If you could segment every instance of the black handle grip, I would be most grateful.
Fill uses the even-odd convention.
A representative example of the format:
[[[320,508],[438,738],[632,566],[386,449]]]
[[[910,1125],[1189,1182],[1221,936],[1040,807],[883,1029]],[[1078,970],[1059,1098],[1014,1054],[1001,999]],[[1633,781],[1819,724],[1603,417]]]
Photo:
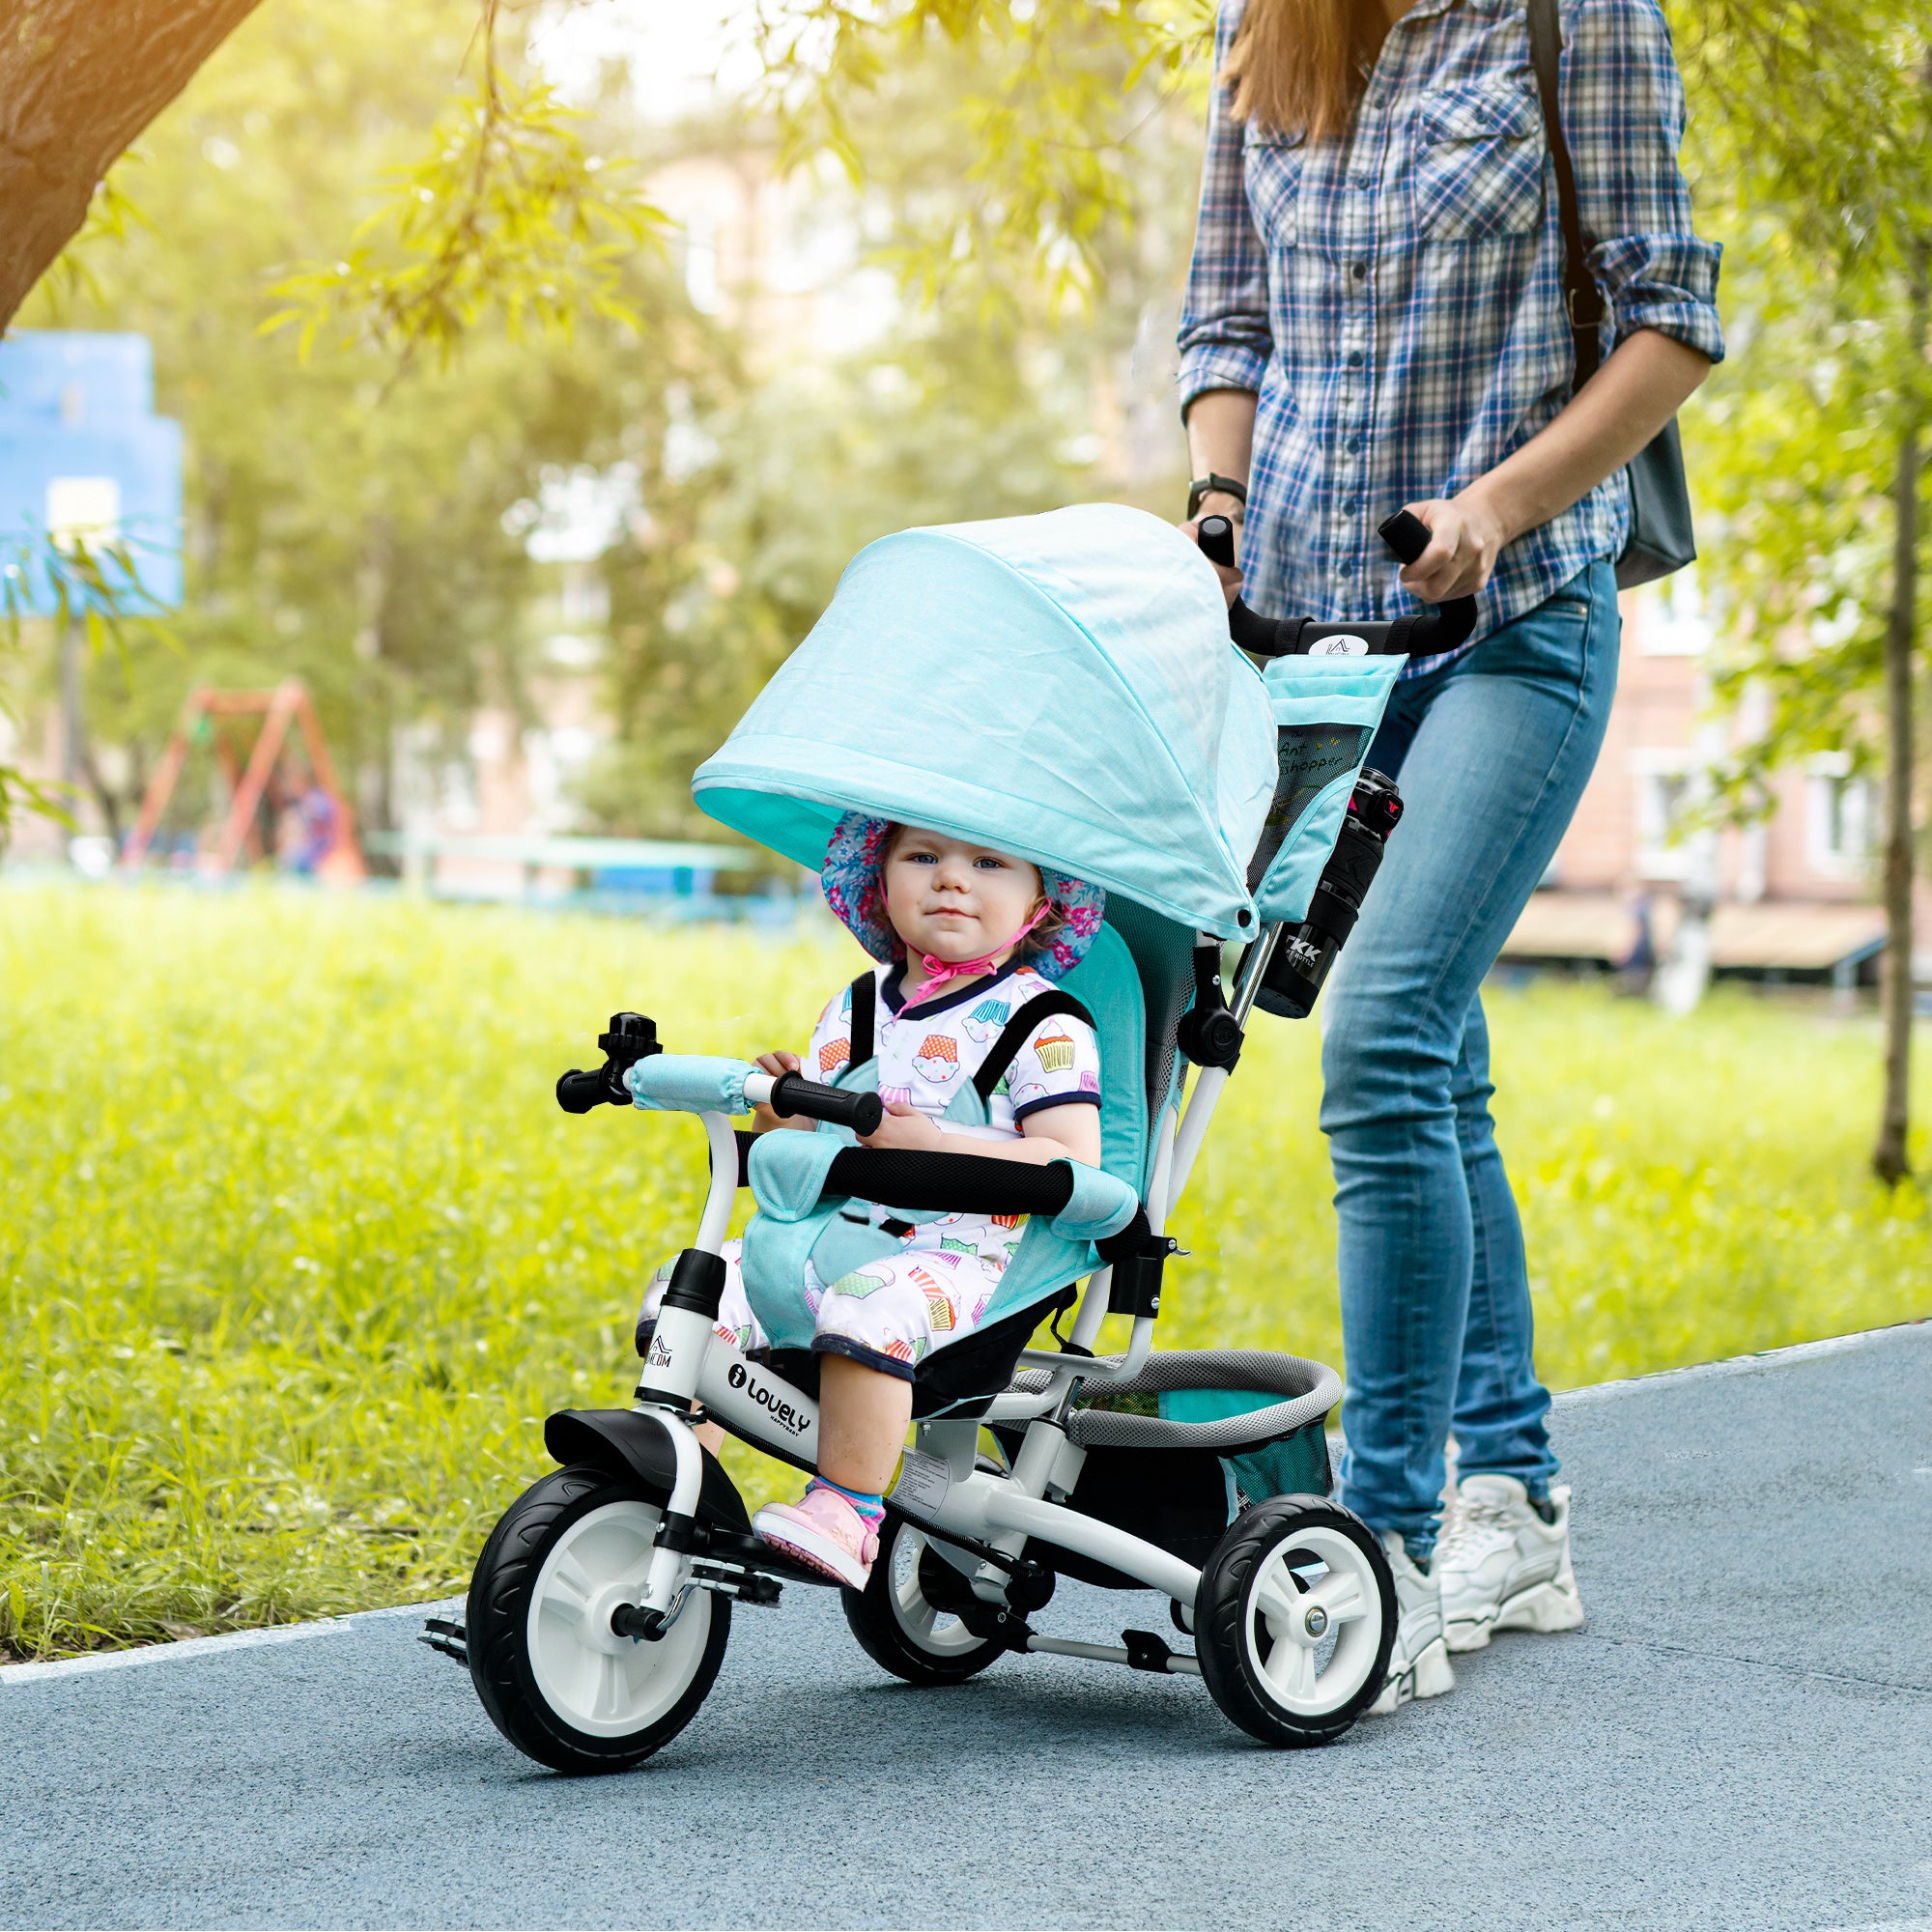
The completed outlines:
[[[850,1092],[807,1080],[798,1073],[784,1073],[775,1080],[769,1105],[781,1118],[795,1115],[847,1127],[863,1137],[877,1131],[884,1118],[884,1106],[877,1093]]]
[[[582,1115],[601,1104],[625,1104],[629,1099],[628,1092],[613,1087],[611,1066],[589,1071],[573,1069],[560,1076],[555,1089],[557,1101],[562,1110],[573,1115]]]
[[[1198,545],[1203,554],[1212,562],[1225,568],[1236,568],[1233,522],[1224,516],[1214,515],[1201,520],[1198,530]]]
[[[1415,562],[1427,548],[1432,534],[1428,526],[1405,508],[1393,514],[1378,526],[1378,533],[1401,562],[1406,565]]]

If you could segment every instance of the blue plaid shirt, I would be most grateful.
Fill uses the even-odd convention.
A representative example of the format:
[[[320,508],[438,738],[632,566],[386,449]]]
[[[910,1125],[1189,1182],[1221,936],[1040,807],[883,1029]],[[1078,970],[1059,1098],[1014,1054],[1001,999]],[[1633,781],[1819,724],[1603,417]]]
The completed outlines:
[[[1229,90],[1213,89],[1198,227],[1179,334],[1182,409],[1210,388],[1259,392],[1242,554],[1246,601],[1265,614],[1379,621],[1415,608],[1375,526],[1406,502],[1453,496],[1545,428],[1570,400],[1575,356],[1563,306],[1560,217],[1520,0],[1422,0],[1390,29],[1349,136],[1314,143],[1229,118]],[[1634,329],[1656,328],[1718,361],[1724,351],[1715,298],[1720,250],[1692,233],[1688,191],[1676,160],[1685,108],[1666,26],[1655,0],[1563,0],[1562,106],[1593,270],[1609,306],[1605,352]],[[1628,487],[1620,471],[1569,509],[1505,547],[1480,601],[1476,639],[1534,608],[1594,560],[1618,555],[1628,535]],[[1237,28],[1246,0],[1222,0],[1216,42],[1217,71]]]

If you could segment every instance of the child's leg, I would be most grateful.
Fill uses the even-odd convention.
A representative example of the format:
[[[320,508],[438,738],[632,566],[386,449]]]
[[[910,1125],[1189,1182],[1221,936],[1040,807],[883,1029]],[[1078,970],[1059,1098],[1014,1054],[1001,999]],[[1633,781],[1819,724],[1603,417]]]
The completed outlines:
[[[911,1416],[913,1384],[904,1378],[883,1373],[839,1353],[820,1355],[820,1418],[818,1470],[823,1477],[847,1492],[864,1496],[880,1494],[892,1480],[902,1451]]]

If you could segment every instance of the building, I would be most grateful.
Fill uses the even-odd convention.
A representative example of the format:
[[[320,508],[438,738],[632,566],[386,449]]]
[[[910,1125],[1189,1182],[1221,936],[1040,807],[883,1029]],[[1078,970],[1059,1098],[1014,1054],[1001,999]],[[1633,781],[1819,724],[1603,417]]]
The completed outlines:
[[[1722,756],[1732,732],[1757,728],[1748,707],[1732,727],[1711,716],[1706,663],[1713,636],[1696,604],[1694,576],[1688,573],[1624,596],[1624,639],[1618,688],[1599,763],[1555,860],[1505,950],[1512,959],[1619,963],[1631,956],[1645,920],[1658,952],[1668,952],[1684,903],[1710,902],[1713,968],[1769,978],[1833,979],[1840,986],[1869,975],[1884,937],[1884,918],[1873,901],[1880,825],[1878,787],[1836,753],[1780,773],[1774,781],[1775,810],[1760,824],[1716,830],[1695,825],[1706,789],[1700,775]]]

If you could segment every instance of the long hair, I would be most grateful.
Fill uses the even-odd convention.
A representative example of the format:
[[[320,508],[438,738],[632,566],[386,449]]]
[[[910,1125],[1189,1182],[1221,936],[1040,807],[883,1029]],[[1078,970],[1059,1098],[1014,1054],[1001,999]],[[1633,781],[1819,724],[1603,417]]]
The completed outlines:
[[[1386,30],[1387,16],[1379,0],[1251,0],[1219,78],[1234,87],[1232,117],[1285,134],[1301,134],[1312,141],[1347,133]]]

